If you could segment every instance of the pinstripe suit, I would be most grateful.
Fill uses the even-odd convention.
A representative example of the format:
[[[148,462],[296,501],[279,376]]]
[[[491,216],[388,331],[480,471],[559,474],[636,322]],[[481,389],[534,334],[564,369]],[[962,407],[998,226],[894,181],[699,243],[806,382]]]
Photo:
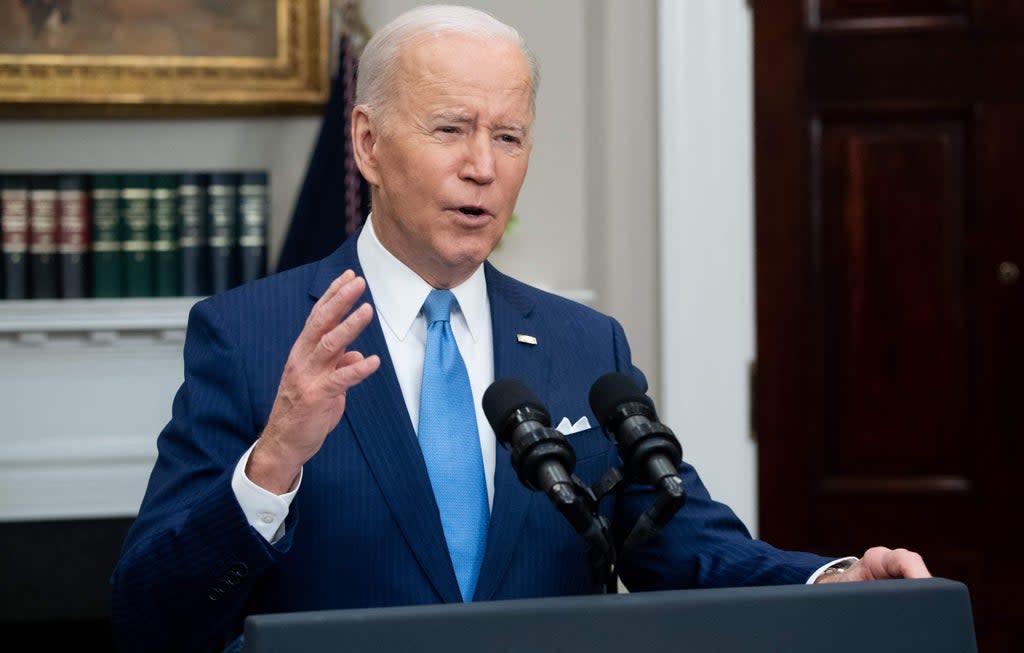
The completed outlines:
[[[198,302],[190,315],[184,352],[185,380],[174,399],[172,418],[158,438],[159,455],[141,507],[112,578],[115,638],[123,651],[215,651],[240,632],[244,616],[252,613],[460,601],[460,596],[425,467],[376,316],[350,348],[382,357],[382,369],[348,392],[347,410],[320,450],[304,467],[302,485],[291,506],[284,537],[272,546],[248,524],[229,486],[234,466],[265,426],[287,355],[316,299],[345,268],[360,271],[354,236],[329,257]],[[516,282],[485,263],[492,318],[496,378],[518,377],[544,401],[554,418],[586,416],[597,425],[586,396],[593,381],[610,370],[627,372],[646,388],[642,373],[631,364],[629,346],[618,322],[589,308]],[[618,565],[621,577],[631,590],[800,583],[828,559],[806,553],[782,552],[752,538],[728,508],[711,500],[692,467],[683,463],[682,473],[689,501],[662,533]],[[475,600],[486,600],[587,593],[593,586],[583,541],[544,496],[520,485],[504,448],[497,448],[495,494],[487,546]],[[576,473],[589,484],[617,462],[615,450],[598,428],[570,435],[578,460]],[[631,487],[601,503],[620,542],[652,498],[644,487]],[[516,342],[518,332],[537,336],[535,347]],[[372,304],[372,287],[363,298]]]

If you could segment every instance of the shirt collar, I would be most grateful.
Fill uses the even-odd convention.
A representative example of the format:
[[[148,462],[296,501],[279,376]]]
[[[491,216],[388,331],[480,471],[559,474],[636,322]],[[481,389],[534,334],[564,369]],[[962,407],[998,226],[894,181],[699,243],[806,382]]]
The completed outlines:
[[[374,232],[371,213],[357,239],[357,252],[368,286],[373,294],[375,307],[383,325],[390,330],[399,341],[404,341],[420,313],[421,307],[432,287],[386,249],[379,241]],[[489,306],[484,269],[482,264],[468,279],[458,286],[451,289],[458,302],[458,308],[453,314],[453,320],[461,313],[465,326],[474,342],[483,336],[488,319]]]

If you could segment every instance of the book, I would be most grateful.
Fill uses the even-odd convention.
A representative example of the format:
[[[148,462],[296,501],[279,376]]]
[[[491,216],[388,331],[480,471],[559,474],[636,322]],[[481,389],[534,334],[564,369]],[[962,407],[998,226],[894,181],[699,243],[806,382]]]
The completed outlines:
[[[207,193],[208,175],[195,172],[183,172],[180,176],[178,193],[179,245],[180,270],[181,274],[180,287],[182,296],[203,296],[209,294],[210,284],[208,268],[207,216],[208,212]]]
[[[90,288],[88,276],[88,255],[90,243],[89,218],[90,201],[86,178],[83,174],[63,173],[57,177],[57,242],[60,276],[60,297],[65,298],[82,298],[90,296]]]
[[[173,173],[161,173],[153,176],[153,264],[154,268],[153,295],[159,297],[179,296],[181,287],[180,240],[178,233],[178,191],[180,184],[180,175]]]
[[[124,228],[124,237],[122,243],[124,254],[122,272],[123,297],[151,297],[154,293],[154,261],[153,256],[154,224],[152,175],[140,173],[130,173],[121,175],[120,198],[120,207]]]
[[[28,218],[29,297],[35,299],[54,299],[59,297],[59,280],[57,242],[57,193],[56,176],[52,174],[36,173],[28,176],[29,207]]]
[[[120,204],[120,175],[112,173],[93,173],[91,177],[90,200],[92,267],[92,296],[98,298],[111,298],[123,296],[122,270],[124,253],[122,247],[124,229]]]
[[[236,264],[237,218],[237,174],[228,172],[210,172],[208,187],[208,207],[207,216],[209,239],[210,293],[214,294],[225,291],[237,284]]]
[[[0,202],[3,219],[1,225],[3,237],[4,298],[12,300],[27,299],[29,295],[28,272],[28,216],[29,210],[28,187],[28,179],[26,175],[18,174],[3,175],[0,185]]]
[[[269,181],[267,171],[250,171],[242,173],[238,187],[238,245],[239,283],[245,283],[266,275],[266,248],[270,209],[269,200]]]

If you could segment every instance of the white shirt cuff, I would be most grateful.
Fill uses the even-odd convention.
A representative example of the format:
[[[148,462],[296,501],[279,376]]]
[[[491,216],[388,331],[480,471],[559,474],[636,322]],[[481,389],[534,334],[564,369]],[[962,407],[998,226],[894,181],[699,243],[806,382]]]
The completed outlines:
[[[232,489],[241,508],[249,524],[261,534],[269,543],[274,544],[285,534],[285,520],[288,514],[290,505],[301,483],[302,475],[301,471],[291,491],[282,495],[276,495],[253,483],[244,473],[247,462],[255,444],[244,453],[236,466],[231,483]]]
[[[848,566],[857,561],[858,559],[855,555],[834,560],[824,565],[815,571],[807,581],[806,584],[813,584],[821,574],[830,568],[837,566]]]

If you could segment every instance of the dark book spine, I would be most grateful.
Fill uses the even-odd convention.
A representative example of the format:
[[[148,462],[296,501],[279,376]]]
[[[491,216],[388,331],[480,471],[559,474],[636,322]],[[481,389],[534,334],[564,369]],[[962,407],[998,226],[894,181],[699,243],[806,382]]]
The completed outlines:
[[[124,229],[120,206],[120,175],[107,173],[97,173],[92,176],[90,197],[92,268],[92,296],[99,298],[123,297],[122,268]]]
[[[24,175],[7,175],[2,178],[0,189],[0,201],[2,208],[4,287],[4,298],[14,300],[29,298],[28,269],[28,223],[29,213],[28,178]]]
[[[240,274],[239,283],[245,283],[264,276],[266,272],[267,231],[269,222],[269,182],[267,173],[262,171],[244,172],[239,182],[238,203],[239,224],[238,257]]]
[[[87,263],[90,239],[89,231],[90,221],[89,215],[90,201],[84,176],[77,174],[63,174],[58,178],[57,217],[57,224],[61,296],[65,298],[83,298],[89,296],[88,267]]]
[[[154,177],[153,190],[154,254],[154,295],[160,297],[179,296],[181,271],[180,258],[180,245],[178,231],[178,198],[179,176],[175,174],[159,174]]]
[[[207,204],[207,176],[200,173],[182,173],[179,188],[179,217],[181,276],[181,291],[183,296],[204,296],[210,293],[210,283],[208,267]]]
[[[49,174],[36,174],[29,177],[29,266],[30,298],[39,299],[53,299],[59,297],[59,279],[57,243],[57,195],[56,176]]]
[[[237,175],[230,173],[211,173],[208,188],[208,210],[211,293],[215,294],[227,290],[237,284],[235,256],[235,246],[237,239],[236,219],[237,205]]]
[[[146,174],[124,174],[122,178],[122,184],[120,192],[120,205],[125,228],[123,247],[125,255],[122,281],[125,297],[149,297],[154,295],[154,260],[153,253],[154,225],[152,177]]]

